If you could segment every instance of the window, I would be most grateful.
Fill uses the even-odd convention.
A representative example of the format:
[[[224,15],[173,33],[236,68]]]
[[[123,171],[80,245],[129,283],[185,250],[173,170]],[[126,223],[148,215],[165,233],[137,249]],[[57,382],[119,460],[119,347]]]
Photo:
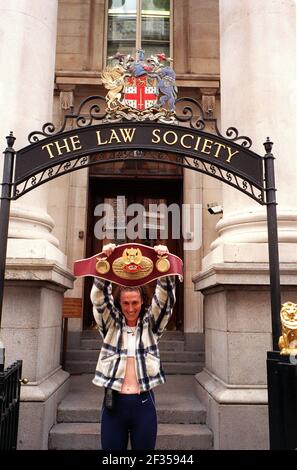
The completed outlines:
[[[107,57],[115,55],[118,51],[125,54],[135,54],[136,50],[141,48],[145,50],[146,57],[160,52],[164,52],[166,56],[170,56],[170,0],[108,0],[108,23],[107,46]]]

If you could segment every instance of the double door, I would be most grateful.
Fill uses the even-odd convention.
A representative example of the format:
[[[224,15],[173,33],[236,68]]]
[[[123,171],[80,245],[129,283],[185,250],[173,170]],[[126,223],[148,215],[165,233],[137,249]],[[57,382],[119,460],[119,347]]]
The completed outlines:
[[[102,251],[102,246],[110,242],[118,244],[133,242],[153,246],[160,243],[167,245],[170,252],[182,257],[182,238],[177,236],[181,231],[181,218],[179,219],[178,210],[181,206],[182,198],[182,185],[181,180],[152,179],[148,180],[126,179],[106,179],[95,177],[89,179],[88,223],[86,256],[89,257]],[[183,292],[182,285],[177,281],[177,302],[168,329],[175,330],[181,330],[183,325]],[[85,278],[84,299],[84,328],[90,328],[93,324],[92,306],[89,297],[92,284],[92,278]],[[145,286],[147,296],[150,300],[155,289],[156,280]],[[169,217],[161,211],[156,209],[162,207],[166,209],[171,206]],[[114,296],[116,296],[118,288],[114,285]],[[180,227],[175,226],[180,223]]]

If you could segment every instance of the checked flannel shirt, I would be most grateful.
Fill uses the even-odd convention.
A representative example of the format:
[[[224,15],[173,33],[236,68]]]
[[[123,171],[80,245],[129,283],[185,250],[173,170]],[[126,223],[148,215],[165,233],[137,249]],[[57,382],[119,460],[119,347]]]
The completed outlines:
[[[127,326],[125,318],[119,309],[115,306],[112,294],[112,286],[110,282],[95,277],[91,293],[91,298],[93,305],[93,313],[99,331],[103,338],[103,344],[100,352],[93,383],[97,385],[120,391],[123,383],[125,373],[127,357]],[[161,364],[158,343],[172,314],[172,310],[175,302],[175,276],[167,276],[158,279],[151,305],[139,316],[136,331],[136,374],[141,391],[146,391],[165,382],[165,375]]]

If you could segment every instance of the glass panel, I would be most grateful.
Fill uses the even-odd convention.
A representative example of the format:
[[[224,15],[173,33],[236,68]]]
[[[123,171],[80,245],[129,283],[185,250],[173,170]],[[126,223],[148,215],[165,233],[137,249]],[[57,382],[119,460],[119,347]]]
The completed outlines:
[[[136,18],[125,16],[118,15],[114,16],[109,16],[108,21],[108,41],[121,40],[135,40],[136,36]]]
[[[170,14],[170,0],[142,0],[142,13],[155,13]]]
[[[142,0],[141,23],[141,46],[145,51],[146,57],[162,52],[169,56],[170,52],[170,0]],[[108,32],[107,36],[108,44],[108,49],[107,51],[108,57],[114,56],[118,51],[125,54],[135,54],[137,32],[136,27],[136,14],[137,4],[136,0],[109,0],[108,19]]]
[[[136,44],[136,0],[109,0],[108,19],[108,32],[107,36],[108,42],[108,48],[107,52],[108,56],[112,56],[119,51],[128,54],[135,48]]]
[[[106,224],[105,229],[106,235],[104,239],[104,243],[113,243],[117,244],[126,243],[128,240],[126,236],[126,211],[127,201],[124,195],[117,195],[116,198],[104,198],[104,204],[106,204]]]
[[[169,53],[170,29],[170,0],[143,0],[142,3],[142,38],[141,36],[142,48],[145,50],[146,58],[157,53],[164,52],[168,57]]]
[[[118,13],[134,13],[136,16],[136,0],[109,0],[108,9],[108,14],[113,13],[117,14]]]
[[[157,43],[152,42],[142,41],[142,47],[145,52],[145,57],[148,58],[152,55],[157,55],[155,54],[164,52],[167,58],[168,57],[170,53],[169,43],[165,43],[155,42]]]
[[[142,40],[146,40],[169,41],[170,33],[170,22],[169,18],[149,16],[142,16]]]
[[[135,41],[133,42],[111,41],[113,42],[108,42],[108,50],[107,55],[108,57],[112,57],[118,52],[120,52],[127,55],[128,54],[135,53]]]
[[[145,227],[146,239],[143,243],[152,247],[157,244],[162,243],[166,243],[166,241],[161,239],[162,230],[165,230],[164,220],[164,216],[161,212],[159,206],[162,204],[167,205],[167,199],[151,199],[144,199],[145,215]],[[159,208],[158,212],[154,212],[155,208]]]

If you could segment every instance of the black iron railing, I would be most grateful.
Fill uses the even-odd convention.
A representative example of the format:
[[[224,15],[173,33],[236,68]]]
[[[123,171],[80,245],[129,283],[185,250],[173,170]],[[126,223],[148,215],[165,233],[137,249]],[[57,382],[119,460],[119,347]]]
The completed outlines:
[[[296,424],[297,408],[297,365],[295,356],[282,355],[276,351],[267,352],[267,366],[268,388],[269,410],[270,446],[270,450],[297,450],[297,428]]]
[[[18,420],[19,416],[20,391],[21,385],[22,361],[18,360],[5,370],[0,372],[0,450],[16,450],[17,446]]]

